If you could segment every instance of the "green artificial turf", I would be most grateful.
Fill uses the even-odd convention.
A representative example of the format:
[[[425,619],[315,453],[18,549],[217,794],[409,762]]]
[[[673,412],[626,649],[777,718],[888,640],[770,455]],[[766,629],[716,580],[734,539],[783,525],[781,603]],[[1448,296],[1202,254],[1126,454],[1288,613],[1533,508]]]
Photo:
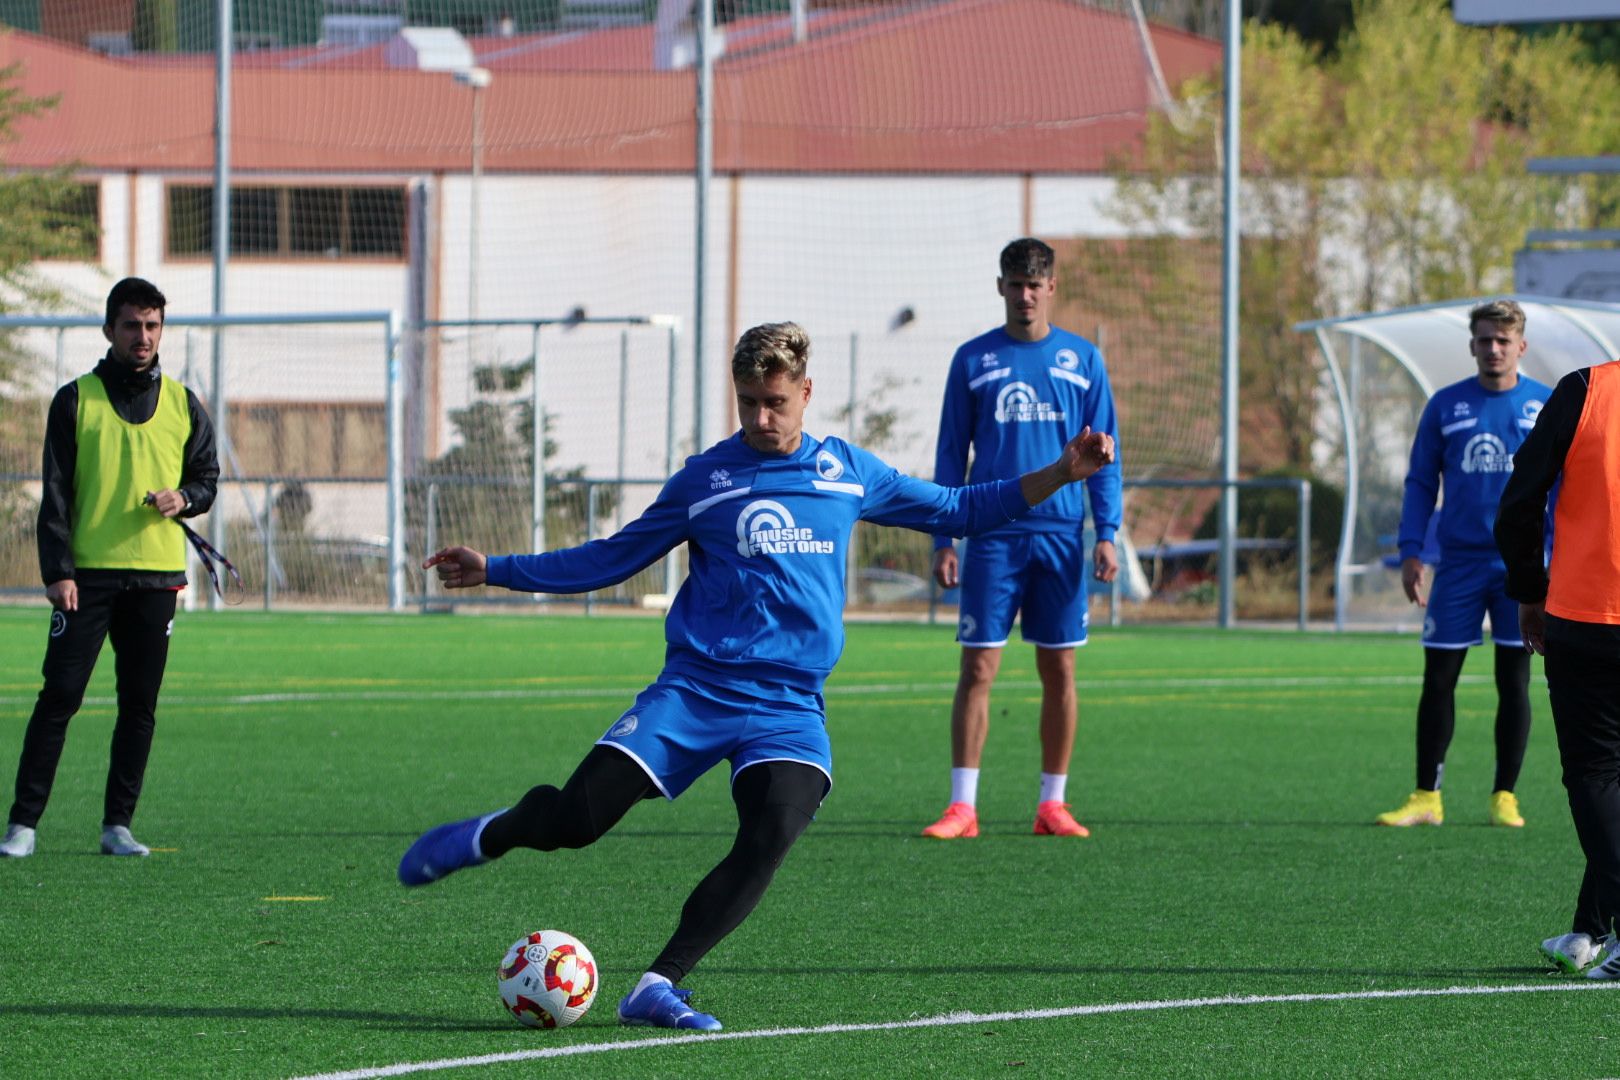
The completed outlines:
[[[536,782],[559,783],[661,664],[661,625],[651,618],[266,614],[181,614],[135,834],[158,850],[147,860],[101,858],[95,851],[112,715],[111,657],[105,657],[70,735],[35,857],[0,863],[0,1074],[9,1077],[280,1077],[614,1043],[634,1046],[449,1069],[447,1076],[1330,1076],[1375,1074],[1590,1076],[1620,1073],[1620,995],[1544,972],[1535,945],[1567,927],[1581,863],[1561,789],[1539,662],[1533,685],[1535,726],[1520,792],[1529,825],[1523,831],[1486,828],[1494,701],[1487,649],[1471,657],[1460,691],[1443,829],[1381,830],[1368,823],[1410,790],[1420,650],[1411,638],[1100,628],[1079,658],[1081,729],[1069,799],[1094,836],[1080,842],[1029,836],[1036,793],[1038,688],[1028,647],[1007,649],[980,788],[981,838],[942,844],[916,835],[948,802],[948,712],[958,657],[949,626],[856,624],[827,695],[836,787],[756,912],[686,982],[732,1034],[1212,998],[1500,987],[1579,988],[1493,995],[1239,1003],[972,1021],[928,1026],[699,1039],[616,1026],[613,1007],[665,941],[687,891],[727,849],[735,822],[722,769],[674,803],[645,803],[592,849],[543,855],[525,851],[418,891],[395,882],[397,857],[424,827],[509,804]],[[602,967],[602,997],[576,1027],[550,1032],[521,1028],[501,1013],[493,968],[513,939],[549,925],[579,935]],[[0,778],[6,798],[45,645],[44,609],[0,609]]]

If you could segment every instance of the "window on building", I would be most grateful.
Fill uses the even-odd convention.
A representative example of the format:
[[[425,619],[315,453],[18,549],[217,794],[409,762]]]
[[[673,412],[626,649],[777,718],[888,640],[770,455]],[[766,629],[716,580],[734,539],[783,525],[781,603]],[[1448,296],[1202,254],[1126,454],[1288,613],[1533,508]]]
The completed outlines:
[[[100,187],[98,181],[71,184],[64,196],[56,200],[46,211],[46,223],[50,234],[60,245],[50,257],[66,260],[96,262],[100,260]]]
[[[231,188],[230,252],[233,257],[281,259],[329,258],[391,259],[406,255],[404,188],[319,186],[315,187],[245,186]],[[168,252],[175,257],[210,255],[213,242],[213,188],[200,185],[171,185],[168,189]]]

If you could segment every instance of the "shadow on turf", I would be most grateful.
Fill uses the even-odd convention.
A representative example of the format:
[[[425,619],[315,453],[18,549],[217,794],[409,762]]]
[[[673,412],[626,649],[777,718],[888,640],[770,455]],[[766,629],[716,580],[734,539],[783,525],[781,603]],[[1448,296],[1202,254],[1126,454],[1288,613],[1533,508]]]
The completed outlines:
[[[279,1009],[237,1006],[195,1007],[123,1003],[93,1003],[66,1005],[22,1005],[0,1002],[0,1016],[79,1017],[95,1020],[139,1018],[161,1020],[274,1021],[292,1019],[351,1023],[388,1030],[462,1032],[512,1032],[522,1030],[504,1017],[473,1021],[457,1017],[395,1014],[383,1015],[366,1010],[301,1008]],[[1046,966],[978,964],[962,967],[869,965],[864,967],[845,965],[841,971],[877,975],[910,975],[958,977],[970,971],[977,975],[1110,975],[1199,976],[1222,975],[1300,977],[1365,977],[1403,980],[1431,979],[1444,986],[1455,985],[1458,979],[1558,977],[1544,968],[1520,966],[1426,971],[1331,968],[1216,968],[1125,967],[1117,965]],[[715,975],[764,976],[826,976],[826,967],[793,968],[705,965],[705,972]],[[574,1028],[581,1031],[619,1026],[615,1012],[611,1008],[603,1015],[581,1020]]]
[[[1178,828],[1255,830],[1260,829],[1291,829],[1372,831],[1377,828],[1369,819],[1338,819],[1278,821],[1260,820],[1173,819],[1133,820],[1097,818],[1079,813],[1082,823],[1093,829],[1134,828]],[[912,820],[816,821],[816,835],[829,836],[913,838],[921,833],[923,817]],[[986,834],[999,836],[1030,835],[1031,819],[1021,818],[999,819],[980,817],[981,837]],[[1495,829],[1489,822],[1448,822],[1445,829]],[[670,833],[657,835],[711,835],[710,833]],[[1511,835],[1513,830],[1498,830]],[[1384,829],[1392,833],[1401,831]]]
[[[318,1021],[351,1021],[388,1028],[429,1029],[452,1031],[507,1031],[515,1029],[512,1022],[497,1015],[488,1021],[471,1021],[461,1018],[438,1016],[385,1015],[365,1010],[299,1008],[279,1009],[238,1006],[196,1007],[126,1003],[56,1005],[21,1005],[0,1003],[0,1015],[30,1015],[44,1017],[83,1017],[93,1019],[126,1018],[205,1020],[271,1020],[304,1019]]]
[[[1568,979],[1544,967],[1518,965],[1464,969],[1433,969],[1427,970],[1332,967],[1177,967],[1167,966],[1136,967],[1113,964],[1081,965],[975,964],[959,966],[931,966],[855,965],[840,963],[840,970],[869,975],[907,975],[957,977],[964,974],[1055,975],[1270,976],[1293,978],[1351,977],[1400,980],[1427,979],[1448,987],[1460,979],[1532,978],[1542,976],[1564,980]],[[827,968],[761,967],[704,964],[703,974],[735,976],[824,976]]]

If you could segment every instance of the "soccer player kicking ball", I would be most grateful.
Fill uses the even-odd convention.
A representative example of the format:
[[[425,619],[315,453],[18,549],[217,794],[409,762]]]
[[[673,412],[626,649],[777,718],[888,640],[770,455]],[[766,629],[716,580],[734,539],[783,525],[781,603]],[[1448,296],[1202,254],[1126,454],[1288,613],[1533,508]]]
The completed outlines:
[[[1478,375],[1437,390],[1420,417],[1406,478],[1399,536],[1403,588],[1410,602],[1427,609],[1423,625],[1424,675],[1417,713],[1417,787],[1402,806],[1377,816],[1376,823],[1383,826],[1441,825],[1444,815],[1440,791],[1445,759],[1455,724],[1455,689],[1469,647],[1482,643],[1481,621],[1488,611],[1494,647],[1498,704],[1495,723],[1496,773],[1488,813],[1492,826],[1522,827],[1524,823],[1514,791],[1526,749],[1530,726],[1529,659],[1519,632],[1518,605],[1507,593],[1507,570],[1492,533],[1499,500],[1513,470],[1513,457],[1533,427],[1551,388],[1519,373],[1519,362],[1526,349],[1524,311],[1515,301],[1505,300],[1478,305],[1470,313],[1470,347]],[[1425,598],[1420,549],[1443,482],[1445,501],[1437,533],[1441,554],[1430,594]]]
[[[690,572],[666,618],[666,664],[659,676],[607,730],[562,787],[535,786],[510,809],[440,826],[422,835],[403,856],[398,870],[401,883],[417,887],[523,847],[544,851],[588,846],[612,828],[637,801],[661,796],[672,801],[723,758],[729,761],[739,824],[732,850],[690,893],[669,943],[618,1007],[621,1023],[713,1031],[722,1028],[716,1017],[693,1010],[679,981],[754,909],[793,843],[809,824],[831,786],[831,760],[821,689],[841,651],[846,559],[854,526],[861,519],[926,531],[973,535],[1018,518],[1068,484],[1084,479],[1113,460],[1113,439],[1087,428],[1067,443],[1056,461],[1014,479],[952,489],[905,476],[872,455],[835,437],[819,441],[801,429],[812,386],[806,374],[810,340],[797,324],[755,326],[739,339],[731,361],[741,431],[687,461],[643,515],[614,536],[565,550],[490,558],[464,547],[447,547],[426,560],[449,589],[491,584],[529,592],[576,593],[621,583],[684,542],[690,546]]]

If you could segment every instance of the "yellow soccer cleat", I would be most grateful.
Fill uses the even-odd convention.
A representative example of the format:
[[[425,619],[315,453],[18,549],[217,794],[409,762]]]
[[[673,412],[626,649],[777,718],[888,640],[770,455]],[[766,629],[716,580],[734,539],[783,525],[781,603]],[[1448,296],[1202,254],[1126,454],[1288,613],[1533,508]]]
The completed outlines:
[[[923,836],[936,839],[974,838],[978,836],[978,825],[975,807],[971,804],[960,802],[954,802],[949,805],[940,819],[922,831]]]
[[[1510,791],[1500,790],[1491,794],[1489,816],[1491,825],[1521,828],[1525,825],[1515,794]]]
[[[1413,792],[1400,808],[1377,816],[1375,823],[1382,826],[1404,827],[1423,824],[1439,826],[1444,816],[1440,792],[1419,789]]]

